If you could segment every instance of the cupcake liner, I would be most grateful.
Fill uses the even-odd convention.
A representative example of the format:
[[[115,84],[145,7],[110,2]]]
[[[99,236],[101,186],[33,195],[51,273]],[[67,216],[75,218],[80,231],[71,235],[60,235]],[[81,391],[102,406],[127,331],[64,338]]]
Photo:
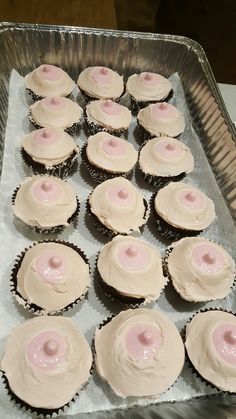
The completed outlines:
[[[86,152],[87,144],[84,144],[82,148],[81,149],[81,154],[82,160],[86,167],[91,177],[98,183],[117,177],[121,177],[128,178],[132,176],[133,172],[133,168],[126,172],[120,173],[122,172],[110,172],[104,169],[99,168],[89,162]]]
[[[159,133],[154,135],[147,131],[144,127],[140,125],[138,120],[137,118],[137,123],[139,130],[139,135],[142,141],[144,142],[153,138],[157,138],[169,136],[167,133],[165,133],[159,132]],[[171,136],[171,137],[176,139],[180,139],[181,134],[179,134],[175,136]]]
[[[79,135],[79,134],[81,127],[81,121],[77,121],[79,122],[76,122],[70,126],[67,127],[63,130],[66,132],[70,135],[72,136]],[[28,118],[31,123],[33,124],[36,129],[39,129],[44,128],[44,127],[40,125],[35,122],[32,116],[32,113],[30,109],[28,113]]]
[[[65,228],[67,226],[61,225],[45,228],[40,228],[36,226],[31,226],[27,224],[22,220],[20,220],[20,221],[31,229],[40,234],[53,234],[62,232]],[[78,217],[80,209],[80,204],[78,199],[76,195],[77,206],[75,212],[70,216],[68,220],[67,219],[68,224],[73,224],[75,228],[76,226],[78,221]],[[17,193],[21,186],[17,186],[13,192],[12,197],[11,196],[12,205],[14,205]]]
[[[86,126],[89,132],[89,135],[94,135],[99,132],[105,132],[119,137],[125,133],[128,129],[129,128],[124,128],[113,130],[107,128],[102,125],[96,123],[89,120],[86,113],[86,107],[84,110],[84,117],[86,124]]]
[[[22,147],[20,151],[23,159],[27,166],[30,167],[34,174],[38,174],[40,175],[45,174],[51,176],[56,176],[62,178],[60,179],[64,179],[72,174],[76,171],[77,165],[78,155],[76,151],[73,151],[69,157],[63,162],[59,164],[50,167],[46,167],[44,164],[34,161],[28,153],[27,153]]]
[[[99,100],[97,97],[95,97],[88,95],[85,91],[80,88],[79,89],[82,95],[86,102],[86,104],[90,102],[90,101]],[[122,93],[119,97],[115,98],[108,98],[115,102],[119,103],[125,94],[126,92],[125,84],[124,86],[124,89]],[[101,99],[103,99],[102,97]]]
[[[104,235],[109,237],[110,239],[118,234],[126,236],[133,233],[135,231],[131,229],[129,233],[115,232],[108,228],[103,224],[101,222],[98,218],[91,210],[90,204],[89,201],[89,196],[86,203],[86,212],[93,220],[95,226],[98,230],[100,232]],[[139,228],[140,232],[142,232],[147,221],[149,217],[150,213],[149,207],[147,202],[144,198],[143,201],[145,209],[143,219],[143,223]]]
[[[162,99],[151,101],[143,101],[137,100],[130,94],[131,107],[135,113],[138,113],[140,109],[142,109],[151,104],[163,102],[169,102],[172,98],[174,94],[173,89],[171,89],[171,90],[168,95],[168,96]]]
[[[30,89],[28,88],[26,88],[27,93],[28,93],[34,103],[35,102],[41,100],[46,97],[44,96],[42,96],[38,95]],[[68,97],[66,98],[70,97],[70,96],[72,92],[66,96],[64,97]]]
[[[33,303],[28,303],[26,299],[22,297],[17,288],[17,274],[20,268],[25,255],[31,248],[40,243],[55,243],[62,244],[71,248],[78,253],[89,267],[89,272],[91,275],[91,268],[89,264],[89,260],[83,251],[74,244],[63,240],[56,240],[50,239],[52,240],[45,240],[38,242],[34,242],[28,247],[23,250],[15,259],[14,265],[11,272],[10,281],[10,290],[13,296],[16,298],[17,302],[30,312],[35,315],[57,315],[66,312],[70,309],[74,307],[81,301],[85,298],[88,291],[88,287],[81,296],[76,299],[66,306],[60,309],[49,312],[41,307]]]

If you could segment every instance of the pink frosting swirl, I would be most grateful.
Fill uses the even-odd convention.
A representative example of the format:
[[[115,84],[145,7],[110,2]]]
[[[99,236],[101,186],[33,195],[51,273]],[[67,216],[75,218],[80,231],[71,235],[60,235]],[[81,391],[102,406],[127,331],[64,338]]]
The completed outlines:
[[[58,254],[54,251],[46,251],[36,258],[36,271],[38,275],[43,281],[48,282],[54,284],[62,282],[65,274],[67,270],[67,262],[66,258],[62,255]]]
[[[58,332],[51,330],[49,331],[45,331],[39,334],[32,339],[26,347],[26,355],[29,362],[35,366],[41,369],[46,370],[53,370],[59,367],[66,358],[67,347],[65,339]]]
[[[45,108],[52,111],[59,111],[65,109],[65,103],[66,105],[65,98],[56,96],[54,97],[47,97],[43,99],[42,98],[42,102]]]
[[[155,86],[160,82],[160,78],[158,74],[148,72],[144,72],[140,74],[139,77],[140,82],[144,84],[144,85],[151,86]]]
[[[103,140],[102,145],[102,150],[107,154],[115,156],[122,156],[126,154],[126,150],[124,145],[120,139],[113,137],[112,138],[108,138]]]
[[[38,201],[42,202],[46,204],[52,203],[56,201],[59,198],[62,191],[61,185],[54,179],[45,177],[46,178],[36,180],[32,185],[31,190],[32,196]]]
[[[59,68],[53,65],[45,64],[44,64],[39,67],[38,67],[37,71],[41,79],[53,81],[57,81],[64,76],[63,75],[63,71]]]
[[[44,129],[36,130],[33,135],[33,140],[36,144],[43,145],[51,144],[56,142],[57,140],[57,136],[54,130],[49,128],[42,128]]]
[[[131,355],[132,356],[139,359],[152,359],[160,348],[162,344],[163,338],[159,330],[152,325],[144,324],[137,324],[128,330],[125,339],[125,344],[126,348]]]
[[[110,187],[108,191],[108,196],[112,203],[117,206],[121,207],[130,205],[133,203],[134,199],[133,193],[126,188],[125,187],[113,186],[115,187]]]
[[[203,208],[204,208],[204,199],[202,195],[199,191],[191,189],[187,190],[179,191],[178,195],[180,203],[185,207],[189,208],[187,209],[199,210]]]
[[[120,115],[122,111],[122,106],[116,103],[109,99],[103,101],[101,101],[100,105],[103,112],[109,115]]]
[[[106,67],[95,67],[92,71],[92,79],[98,84],[102,86],[108,86],[111,84],[112,80],[112,73],[110,69]]]
[[[158,103],[151,105],[151,112],[154,118],[157,119],[170,119],[175,117],[176,113],[176,108],[172,105],[165,102],[161,102],[163,103]]]
[[[215,273],[221,271],[225,265],[225,263],[223,255],[215,246],[208,244],[200,244],[196,246],[195,246],[192,251],[192,257],[195,264],[203,271],[210,273]]]
[[[223,360],[230,364],[234,366],[236,366],[236,326],[232,324],[223,324],[225,325],[220,325],[214,329],[212,336],[212,342],[216,351]]]
[[[132,245],[128,246],[124,246],[118,251],[117,256],[119,262],[121,266],[128,270],[133,270],[138,269],[138,270],[146,268],[149,262],[149,257],[148,253],[144,248],[139,245]]]
[[[173,160],[179,157],[182,153],[181,146],[177,143],[173,141],[169,141],[165,139],[158,142],[155,146],[155,150],[158,155],[166,160]]]

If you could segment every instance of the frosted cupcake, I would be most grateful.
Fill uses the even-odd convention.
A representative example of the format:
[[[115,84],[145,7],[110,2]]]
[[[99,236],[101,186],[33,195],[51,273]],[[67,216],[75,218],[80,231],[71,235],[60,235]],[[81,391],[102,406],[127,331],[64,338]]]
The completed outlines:
[[[52,65],[46,64],[41,65],[25,76],[25,85],[28,92],[34,101],[39,100],[45,97],[52,96],[69,96],[72,92],[75,86],[75,82],[71,79],[67,73],[58,67]]]
[[[137,116],[137,121],[140,127],[140,133],[141,137],[144,141],[153,137],[167,136],[170,137],[176,137],[183,133],[185,128],[185,122],[183,114],[174,106],[165,102],[148,105],[146,108],[140,110]]]
[[[160,312],[156,310],[141,308],[121,312],[109,322],[100,328],[96,328],[95,339],[95,352],[96,350],[95,362],[97,371],[100,377],[108,383],[116,395],[120,397],[125,398],[132,396],[144,398],[146,397],[157,398],[171,386],[172,386],[180,374],[184,364],[184,346],[178,330],[172,322]]]
[[[139,159],[139,166],[146,181],[155,187],[160,187],[171,181],[179,181],[187,174],[191,173],[194,168],[194,160],[191,152],[189,148],[181,142],[171,137],[163,137],[161,138],[154,138],[144,143],[140,150]]]
[[[56,177],[40,176],[34,176],[25,179],[19,187],[15,191],[12,198],[14,215],[31,228],[40,233],[53,233],[61,231],[65,227],[76,221],[79,210],[79,203],[77,199],[76,194],[72,186],[68,183]]]
[[[93,66],[85,69],[81,72],[78,79],[77,84],[80,90],[87,101],[89,101],[92,99],[108,99],[119,100],[124,92],[124,86],[123,77],[116,72],[109,68],[100,66]]]
[[[82,108],[76,103],[69,99],[62,97],[48,97],[34,103],[34,104],[30,106],[28,115],[29,119],[36,128],[60,128],[72,135],[76,134],[78,132],[81,121],[82,113]]]
[[[236,393],[236,318],[233,314],[218,310],[212,310],[196,314],[192,320],[186,325],[186,340],[185,344],[188,356],[195,369],[205,380],[221,390]]]
[[[235,263],[229,254],[219,245],[211,241],[201,237],[184,238],[177,242],[172,244],[167,251],[167,255],[165,259],[165,264],[174,287],[181,297],[187,301],[200,302],[224,298],[229,294],[235,278]]]
[[[180,182],[172,182],[160,189],[155,196],[153,203],[154,214],[158,231],[166,238],[171,238],[178,239],[184,236],[190,236],[199,234],[203,230],[207,228],[215,219],[215,207],[213,201],[204,193],[191,185]]]
[[[128,108],[110,100],[97,100],[91,102],[86,106],[86,110],[85,112],[87,125],[91,135],[96,133],[100,131],[104,131],[113,135],[119,136],[125,132],[130,126],[132,117],[131,112]]]
[[[7,340],[5,351],[0,366],[8,391],[12,398],[24,408],[45,416],[57,413],[75,399],[74,398],[81,390],[90,377],[90,370],[92,363],[92,355],[91,350],[85,338],[77,328],[74,322],[69,318],[44,316],[28,320],[14,328],[11,332]]]
[[[58,176],[64,178],[73,172],[76,166],[79,149],[76,145],[72,137],[60,128],[46,128],[34,131],[22,138],[21,145],[21,154],[26,164],[32,169],[35,174],[45,174]]]
[[[148,206],[141,192],[133,186],[131,182],[121,177],[107,180],[96,187],[90,195],[88,201],[88,211],[90,215],[92,215],[96,226],[101,233],[112,236],[112,235],[121,234],[127,235],[133,233],[140,234],[140,229],[147,221],[149,214]]]
[[[127,177],[127,176],[131,175],[138,158],[138,153],[135,149],[132,144],[123,139],[116,137],[104,132],[99,132],[93,136],[89,136],[87,144],[85,144],[82,150],[82,158],[90,174],[96,182],[101,182],[114,177],[121,176]]]
[[[150,72],[143,72],[139,74],[134,74],[129,77],[127,81],[126,88],[127,91],[130,95],[131,100],[131,104],[134,110],[138,111],[151,103],[166,101],[166,102],[172,97],[173,93],[172,86],[169,80],[159,74]]]
[[[17,257],[11,276],[11,289],[17,301],[27,309],[31,311],[35,314],[57,314],[72,307],[82,299],[90,286],[89,267],[88,260],[82,251],[76,246],[70,243],[66,242],[49,241],[34,244]]]
[[[163,277],[162,265],[162,261],[159,250],[151,245],[147,242],[133,237],[116,236],[113,240],[108,243],[102,248],[98,257],[97,264],[98,278],[105,292],[110,296],[121,303],[134,305],[142,303],[146,304],[155,301],[159,298],[162,291],[167,282],[167,278]]]

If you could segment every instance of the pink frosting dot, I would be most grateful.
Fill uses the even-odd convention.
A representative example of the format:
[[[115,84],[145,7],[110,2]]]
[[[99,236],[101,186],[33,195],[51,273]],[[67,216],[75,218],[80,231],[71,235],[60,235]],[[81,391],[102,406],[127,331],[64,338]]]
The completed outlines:
[[[214,273],[218,272],[222,270],[225,264],[223,253],[218,250],[216,246],[209,244],[199,244],[194,247],[192,251],[192,257],[195,264],[202,270],[209,273]]]
[[[160,348],[163,342],[163,338],[159,330],[152,325],[144,324],[137,324],[128,330],[125,338],[125,342],[126,348],[130,354],[135,358],[142,359],[152,359]]]
[[[92,70],[92,79],[98,84],[102,86],[110,85],[112,81],[112,71],[109,69],[105,67],[96,67],[96,68]]]
[[[101,101],[100,105],[103,112],[109,115],[120,115],[122,111],[122,106],[116,103],[111,100],[107,99],[108,100]]]
[[[50,128],[42,128],[44,129],[36,130],[33,135],[33,140],[36,144],[43,145],[51,144],[56,142],[57,140],[57,136],[54,130]]]
[[[110,155],[117,156],[122,156],[126,154],[126,150],[124,145],[120,139],[113,137],[112,138],[108,138],[103,140],[102,144],[102,148],[105,153]]]
[[[174,118],[176,114],[176,108],[172,105],[165,102],[161,102],[163,103],[158,103],[151,105],[151,112],[155,119],[167,119]]]
[[[179,192],[178,195],[180,203],[185,207],[190,209],[197,210],[204,208],[204,203],[205,203],[204,199],[202,195],[199,191],[191,189],[186,189],[184,190]]]
[[[110,200],[114,205],[122,207],[123,206],[127,206],[133,203],[134,201],[134,196],[133,192],[132,192],[125,187],[121,185],[120,187],[116,186],[112,187],[109,188],[108,192],[108,196]]]
[[[65,107],[65,98],[59,97],[47,97],[41,100],[46,108],[47,109],[54,111],[58,111],[64,109]]]
[[[119,251],[117,253],[117,258],[120,265],[124,268],[130,270],[137,270],[144,269],[148,266],[149,262],[149,255],[145,248],[139,244],[135,245],[125,246],[120,247]]]
[[[173,160],[181,156],[182,152],[181,146],[177,143],[173,141],[164,139],[166,140],[160,140],[155,146],[155,150],[158,155],[166,160]]]
[[[215,349],[219,356],[226,362],[231,365],[236,366],[236,325],[230,324],[223,324],[215,328],[212,335],[212,341]]]
[[[61,186],[57,181],[52,178],[42,178],[44,179],[39,179],[34,182],[31,188],[31,191],[33,198],[42,203],[49,204],[57,201],[61,194],[62,190]]]
[[[53,370],[60,366],[60,365],[66,358],[67,347],[65,338],[55,331],[49,330],[50,331],[45,331],[39,334],[32,339],[26,347],[26,355],[29,362],[35,366],[41,369],[48,370]]]
[[[62,282],[65,275],[67,271],[68,265],[66,258],[61,254],[59,254],[54,251],[46,251],[37,257],[36,262],[36,271],[38,275],[43,281],[54,284]]]
[[[42,64],[37,70],[40,77],[41,78],[45,80],[56,81],[61,79],[63,75],[63,71],[59,68],[55,66],[46,64]]]
[[[141,82],[142,83],[148,86],[153,86],[157,85],[160,81],[160,76],[154,73],[146,72],[139,74],[139,79]]]

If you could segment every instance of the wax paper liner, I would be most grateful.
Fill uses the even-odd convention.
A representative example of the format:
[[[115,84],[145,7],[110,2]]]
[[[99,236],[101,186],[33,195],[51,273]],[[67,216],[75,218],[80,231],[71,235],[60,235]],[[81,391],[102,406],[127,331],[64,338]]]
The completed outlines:
[[[151,104],[162,102],[168,102],[172,99],[174,94],[173,89],[171,89],[168,95],[165,97],[161,99],[152,101],[143,101],[135,99],[131,94],[129,94],[131,103],[131,107],[134,112],[137,113],[138,113],[140,109],[142,109]]]
[[[73,136],[77,135],[78,136],[80,132],[81,126],[81,120],[79,121],[72,124],[72,125],[65,128],[64,131],[68,133],[69,135]],[[31,110],[29,108],[28,117],[29,121],[33,124],[36,129],[37,129],[46,128],[36,123],[33,118]]]
[[[40,243],[54,243],[61,244],[67,246],[71,248],[81,256],[84,261],[89,267],[89,272],[91,275],[91,271],[88,259],[84,252],[74,244],[63,240],[54,240],[45,240],[38,242],[33,243],[29,247],[24,249],[15,259],[14,266],[11,272],[10,287],[12,295],[16,298],[17,302],[30,312],[36,315],[57,315],[67,311],[72,308],[85,298],[88,291],[88,286],[84,291],[78,298],[66,306],[60,309],[52,311],[48,311],[45,309],[35,304],[27,302],[27,301],[20,293],[17,289],[17,275],[20,268],[25,255],[32,247]]]
[[[62,178],[60,179],[64,179],[69,176],[73,174],[76,170],[78,165],[77,163],[78,157],[78,153],[74,150],[68,158],[64,161],[58,164],[53,166],[47,167],[45,165],[35,161],[32,158],[22,147],[20,151],[23,159],[27,166],[31,168],[34,174],[38,174],[41,175],[45,174],[51,176],[56,176]]]
[[[28,93],[34,103],[35,102],[41,100],[46,97],[44,96],[42,96],[38,95],[30,89],[28,88],[26,88],[27,93]],[[68,98],[71,96],[72,91],[66,96],[62,96]],[[73,88],[74,90],[74,87]]]
[[[28,225],[21,220],[22,223],[26,225],[31,229],[40,234],[51,234],[58,233],[62,232],[65,228],[67,226],[61,225],[56,226],[49,228],[40,228],[36,226],[32,226]],[[79,212],[80,210],[80,204],[78,199],[76,195],[77,206],[75,212],[70,216],[68,220],[67,219],[68,224],[72,224],[75,226],[77,225]],[[20,188],[20,186],[16,187],[12,195],[11,201],[12,199],[12,205],[14,205],[17,193]]]
[[[87,144],[84,144],[81,149],[81,154],[82,160],[88,171],[91,177],[98,183],[117,177],[131,178],[132,176],[134,167],[132,168],[127,172],[110,172],[104,169],[99,168],[89,162],[86,152]]]

